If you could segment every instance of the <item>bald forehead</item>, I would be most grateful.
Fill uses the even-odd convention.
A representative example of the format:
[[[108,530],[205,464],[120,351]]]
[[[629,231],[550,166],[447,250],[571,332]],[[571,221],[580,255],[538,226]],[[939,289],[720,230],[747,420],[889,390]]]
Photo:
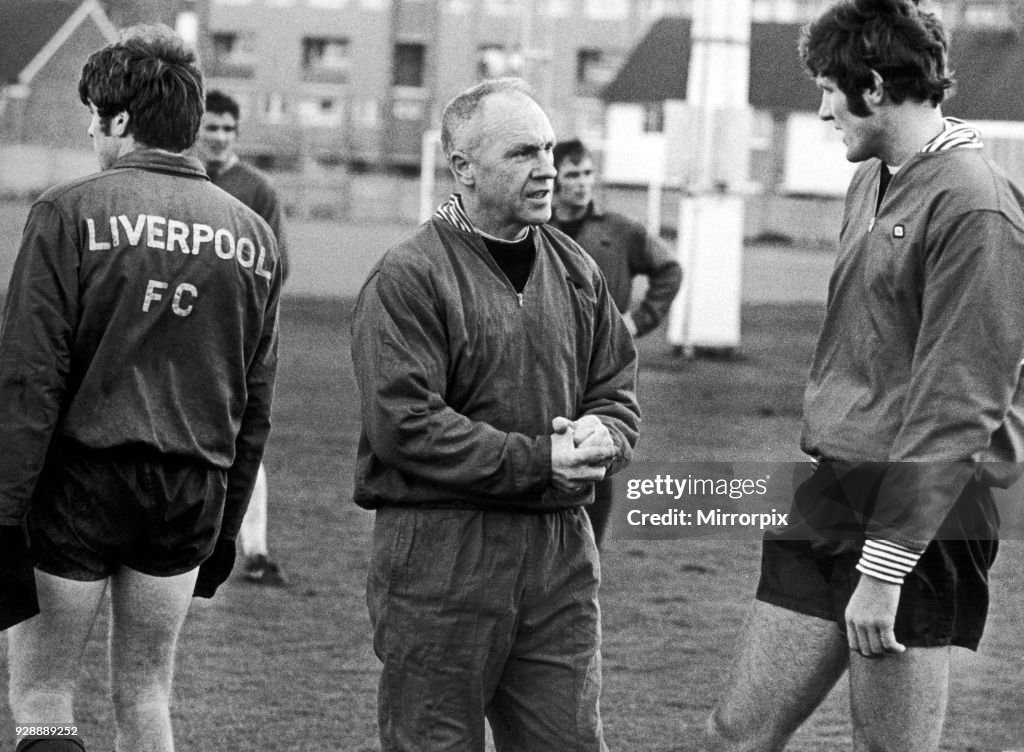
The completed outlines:
[[[509,90],[493,93],[482,99],[476,113],[456,134],[456,148],[472,152],[485,140],[489,141],[495,139],[506,141],[510,144],[523,142],[545,144],[554,142],[554,134],[547,116],[532,98],[518,91]]]

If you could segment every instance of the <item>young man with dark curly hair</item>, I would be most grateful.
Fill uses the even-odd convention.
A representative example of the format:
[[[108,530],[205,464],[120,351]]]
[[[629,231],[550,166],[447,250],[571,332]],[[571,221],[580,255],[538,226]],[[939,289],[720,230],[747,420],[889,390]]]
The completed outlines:
[[[805,393],[802,448],[814,461],[795,493],[791,518],[799,523],[765,536],[757,598],[731,682],[707,723],[708,749],[779,751],[848,670],[854,750],[930,752],[939,747],[947,700],[951,647],[977,648],[984,627],[988,602],[988,573],[997,551],[998,517],[990,488],[1013,480],[1023,440],[1020,377],[1024,345],[1024,195],[984,154],[977,129],[942,115],[940,105],[952,83],[947,66],[947,39],[938,19],[911,0],[842,0],[803,29],[800,58],[822,92],[819,116],[841,132],[848,160],[860,163],[849,187],[826,313]]]
[[[8,627],[11,710],[17,727],[30,729],[18,742],[17,752],[54,752],[83,750],[81,739],[52,733],[75,728],[73,702],[80,661],[97,614],[109,590],[111,688],[119,752],[170,752],[173,748],[169,709],[176,642],[193,594],[210,598],[232,569],[237,532],[259,468],[268,431],[277,353],[280,260],[273,232],[255,213],[211,184],[200,161],[184,154],[195,140],[203,110],[204,84],[194,56],[167,27],[140,27],[92,55],[82,70],[78,93],[93,117],[88,131],[102,171],[48,190],[32,205],[11,279],[0,341],[0,587],[0,628]]]

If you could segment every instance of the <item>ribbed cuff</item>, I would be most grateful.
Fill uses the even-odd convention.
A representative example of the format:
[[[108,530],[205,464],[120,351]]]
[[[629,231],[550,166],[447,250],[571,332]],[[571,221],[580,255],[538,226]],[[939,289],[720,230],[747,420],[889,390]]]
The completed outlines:
[[[869,539],[865,541],[861,557],[856,567],[859,572],[892,584],[902,585],[906,575],[912,571],[923,551],[916,551],[886,540]]]

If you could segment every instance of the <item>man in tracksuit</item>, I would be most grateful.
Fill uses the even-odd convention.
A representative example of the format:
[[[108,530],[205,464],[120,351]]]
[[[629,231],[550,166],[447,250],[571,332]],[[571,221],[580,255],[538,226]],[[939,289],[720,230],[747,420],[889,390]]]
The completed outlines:
[[[10,700],[16,725],[73,727],[72,703],[80,661],[93,622],[109,587],[111,607],[110,663],[118,751],[173,749],[169,710],[175,643],[193,594],[210,597],[233,567],[234,542],[267,440],[276,363],[280,260],[272,231],[254,212],[211,185],[200,162],[183,154],[195,140],[203,107],[203,81],[192,52],[166,27],[146,27],[93,54],[83,69],[78,93],[93,115],[89,130],[102,172],[48,190],[32,206],[10,283],[0,344],[0,525],[2,565],[19,576],[0,572],[0,591],[33,565],[37,602],[28,588],[17,592],[17,614],[5,610],[3,627],[30,616],[9,629]],[[19,741],[18,751],[81,750],[80,742],[44,731]]]
[[[202,160],[211,181],[255,211],[266,221],[275,235],[281,260],[283,282],[287,281],[289,267],[284,225],[284,209],[277,192],[265,175],[241,160],[235,150],[239,128],[240,108],[235,100],[221,91],[211,90],[206,93],[205,108],[196,145],[196,154]],[[266,586],[283,587],[288,584],[279,564],[270,557],[267,531],[268,521],[269,486],[265,465],[261,464],[238,538],[238,544],[243,558],[242,574],[248,581]]]
[[[593,484],[629,461],[640,421],[634,395],[636,358],[632,341],[595,262],[562,233],[545,226],[551,211],[553,133],[547,118],[519,80],[502,79],[480,83],[451,100],[443,115],[442,144],[460,190],[409,238],[389,250],[362,288],[353,319],[353,358],[361,398],[362,422],[355,481],[355,503],[377,512],[367,594],[376,652],[383,664],[377,704],[383,750],[483,750],[485,715],[499,749],[601,752],[605,748],[598,708],[600,685],[599,555],[584,506],[593,499]]]
[[[597,177],[593,158],[580,139],[572,139],[555,144],[554,161],[558,174],[555,181],[551,224],[568,235],[594,258],[604,275],[612,297],[630,333],[637,339],[655,330],[667,314],[679,290],[683,276],[682,268],[664,244],[638,223],[621,214],[595,206],[594,193]],[[611,479],[606,479],[595,486],[595,502],[587,507],[599,546],[602,544],[611,514],[614,485]],[[646,278],[648,285],[642,298],[633,305],[632,296],[634,280],[638,277]]]
[[[819,116],[841,131],[849,160],[860,163],[847,193],[837,263],[829,285],[828,306],[805,393],[802,447],[818,464],[796,491],[789,528],[766,535],[756,603],[732,682],[709,719],[707,749],[779,751],[848,668],[854,749],[934,752],[939,746],[947,699],[951,645],[976,650],[984,627],[989,597],[988,573],[997,551],[998,516],[989,487],[1013,480],[1024,439],[1020,374],[1024,348],[1024,194],[984,155],[977,131],[963,122],[943,118],[939,107],[949,86],[946,37],[938,19],[910,0],[842,0],[805,28],[800,44],[801,59],[823,93]]]

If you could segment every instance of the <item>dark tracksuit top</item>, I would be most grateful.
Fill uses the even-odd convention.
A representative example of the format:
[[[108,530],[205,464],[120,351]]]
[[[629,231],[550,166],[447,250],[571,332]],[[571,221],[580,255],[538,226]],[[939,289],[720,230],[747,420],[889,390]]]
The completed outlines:
[[[600,210],[591,203],[573,239],[596,260],[606,278],[611,296],[622,314],[629,312],[637,329],[637,337],[654,330],[667,314],[682,282],[683,272],[679,264],[662,242],[638,223],[618,213]],[[643,299],[630,311],[633,281],[636,276],[648,276],[649,284]],[[569,223],[562,223],[552,216],[551,225],[563,231]]]
[[[213,183],[244,203],[266,221],[275,235],[281,260],[282,280],[287,281],[289,269],[289,258],[284,223],[284,212],[278,194],[265,175],[255,168],[237,159],[231,166],[209,175]]]
[[[535,263],[522,293],[517,293],[453,199],[410,237],[391,249],[372,271],[360,294],[353,319],[353,360],[361,396],[362,428],[358,449],[354,501],[365,508],[407,504],[463,508],[557,510],[583,505],[592,499],[593,488],[575,495],[561,495],[551,487],[551,422],[557,415],[574,419],[593,414],[607,426],[620,454],[610,473],[628,463],[638,437],[639,411],[635,397],[636,351],[595,262],[564,234],[547,226],[530,228],[536,251]]]
[[[829,285],[827,312],[805,394],[802,446],[811,455],[845,462],[893,462],[872,511],[860,571],[898,583],[934,535],[972,476],[992,481],[990,462],[1024,462],[1024,393],[1020,378],[1024,341],[1024,194],[983,154],[976,130],[950,118],[946,129],[894,174],[878,206],[880,162],[874,159],[859,166],[847,194],[837,263]]]
[[[0,348],[0,524],[16,524],[26,513],[51,438],[62,437],[97,451],[132,444],[194,459],[229,471],[223,534],[234,537],[260,462],[268,431],[277,358],[277,315],[281,276],[277,245],[269,226],[251,210],[210,183],[201,164],[194,158],[146,148],[120,157],[110,169],[48,190],[32,206],[10,282]]]

